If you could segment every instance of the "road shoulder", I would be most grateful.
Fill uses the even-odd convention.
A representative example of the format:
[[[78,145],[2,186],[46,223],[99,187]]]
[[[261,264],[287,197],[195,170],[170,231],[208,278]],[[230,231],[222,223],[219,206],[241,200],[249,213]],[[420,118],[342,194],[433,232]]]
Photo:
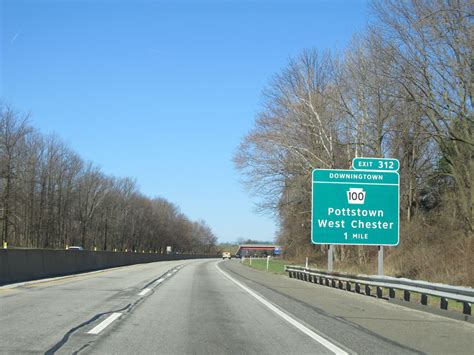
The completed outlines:
[[[222,269],[272,302],[315,329],[324,330],[325,334],[357,352],[381,351],[386,353],[397,352],[409,353],[416,352],[441,353],[468,353],[474,346],[473,332],[474,326],[468,323],[454,320],[423,312],[410,309],[380,300],[319,285],[302,282],[283,275],[277,275],[249,268],[235,261],[219,263]]]

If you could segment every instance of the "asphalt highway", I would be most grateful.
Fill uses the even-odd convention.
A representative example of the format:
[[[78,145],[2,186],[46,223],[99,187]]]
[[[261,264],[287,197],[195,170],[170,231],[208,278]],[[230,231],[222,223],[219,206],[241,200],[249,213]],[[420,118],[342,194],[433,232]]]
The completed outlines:
[[[406,308],[375,299],[254,270],[240,264],[237,260],[223,261],[209,259],[161,262],[124,267],[64,278],[0,287],[0,353],[11,354],[27,353],[68,354],[330,354],[400,354],[423,353],[450,354],[472,354],[474,347],[474,325]]]

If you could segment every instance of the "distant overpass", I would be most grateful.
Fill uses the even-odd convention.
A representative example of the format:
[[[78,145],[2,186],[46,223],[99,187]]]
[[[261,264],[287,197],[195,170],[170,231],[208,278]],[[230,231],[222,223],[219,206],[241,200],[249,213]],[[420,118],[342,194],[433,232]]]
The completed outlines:
[[[242,256],[253,256],[274,255],[280,255],[281,253],[282,247],[278,245],[260,244],[244,244],[239,246],[235,254]]]

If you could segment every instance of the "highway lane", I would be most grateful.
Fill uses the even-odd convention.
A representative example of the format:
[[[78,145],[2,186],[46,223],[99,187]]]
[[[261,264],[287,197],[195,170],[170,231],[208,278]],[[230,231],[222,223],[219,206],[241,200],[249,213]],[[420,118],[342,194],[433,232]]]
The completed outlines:
[[[470,354],[474,348],[474,325],[408,309],[382,301],[288,278],[256,271],[241,265],[235,260],[216,263],[216,260],[187,260],[137,265],[15,288],[0,288],[0,353],[92,353],[142,354],[157,353],[167,354],[280,353],[298,354],[321,353],[408,353]]]
[[[253,297],[219,272],[214,261],[193,263],[184,268],[166,284],[155,292],[123,322],[119,322],[109,331],[109,335],[99,338],[90,350],[95,353],[116,352],[130,353],[134,352],[145,353],[180,354],[226,354],[230,353],[269,354],[281,353],[286,354],[329,354],[333,353],[269,310]]]
[[[3,339],[9,339],[0,346],[2,353],[116,353],[156,353],[171,354],[194,353],[273,353],[278,352],[307,354],[317,352],[323,354],[334,353],[268,310],[220,273],[215,266],[216,260],[185,261],[163,262],[125,267],[107,271],[23,286],[18,288],[0,288],[0,322]],[[110,325],[91,335],[99,327],[116,314],[120,314]],[[180,270],[172,269],[180,265]]]
[[[123,309],[139,299],[138,294],[147,284],[178,265],[185,265],[191,261],[169,261],[116,268],[87,274],[81,274],[65,278],[59,278],[44,282],[27,284],[23,286],[14,288],[10,286],[0,287],[0,353],[11,353],[32,352],[43,353],[61,341],[68,332],[78,326],[89,322],[97,315],[115,310]]]

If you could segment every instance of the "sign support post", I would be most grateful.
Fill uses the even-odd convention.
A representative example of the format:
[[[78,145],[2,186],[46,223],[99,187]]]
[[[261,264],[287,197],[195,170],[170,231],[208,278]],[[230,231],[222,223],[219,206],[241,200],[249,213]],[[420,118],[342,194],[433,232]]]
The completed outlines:
[[[331,244],[329,245],[328,254],[328,272],[333,272],[333,247],[335,247]]]
[[[380,276],[384,276],[383,260],[384,254],[384,248],[382,245],[378,247],[378,275]]]

